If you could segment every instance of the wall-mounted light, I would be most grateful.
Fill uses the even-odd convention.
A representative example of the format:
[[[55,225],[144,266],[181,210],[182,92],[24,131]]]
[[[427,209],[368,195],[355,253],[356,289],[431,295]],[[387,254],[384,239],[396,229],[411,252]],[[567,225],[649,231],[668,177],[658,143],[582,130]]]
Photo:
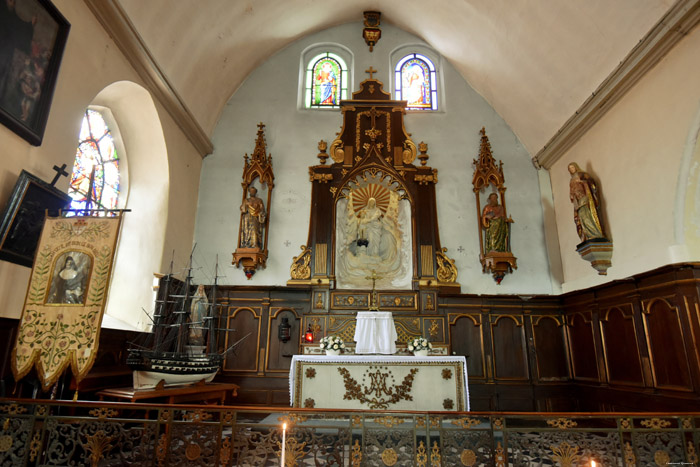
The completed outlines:
[[[369,48],[370,52],[372,52],[374,47],[381,37],[381,29],[379,29],[381,12],[375,11],[364,11],[364,20],[363,37]]]
[[[278,339],[284,343],[288,342],[291,338],[291,326],[288,321],[288,317],[283,317],[278,327]]]
[[[304,335],[304,341],[307,343],[313,343],[314,341],[314,334],[310,324],[309,324],[307,329]]]

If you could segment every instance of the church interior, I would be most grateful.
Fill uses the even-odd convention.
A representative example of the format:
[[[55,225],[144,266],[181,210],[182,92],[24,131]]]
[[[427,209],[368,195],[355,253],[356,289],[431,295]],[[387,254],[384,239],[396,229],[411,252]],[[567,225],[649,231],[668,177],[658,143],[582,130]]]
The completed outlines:
[[[344,408],[477,412],[494,423],[485,431],[500,447],[498,413],[677,414],[685,425],[679,460],[697,460],[700,383],[700,0],[633,0],[572,2],[444,1],[429,7],[414,0],[317,1],[2,0],[3,19],[34,31],[24,62],[19,40],[2,49],[0,75],[0,139],[4,160],[0,176],[0,201],[5,207],[0,234],[1,396],[12,399],[96,401],[137,381],[127,361],[135,343],[158,334],[154,303],[166,303],[172,283],[184,287],[188,314],[198,299],[217,304],[206,325],[189,330],[189,340],[220,354],[211,384],[227,385],[224,406],[290,410],[290,388],[298,391],[292,407],[307,411]],[[346,358],[372,353],[412,359],[416,338],[430,341],[430,358],[460,361],[453,369],[458,393],[430,406],[430,388],[421,391],[417,375],[415,405],[336,405],[328,394],[311,395],[308,379],[322,380],[325,337],[340,337]],[[49,227],[31,229],[27,186],[43,187],[57,205],[41,204],[38,212],[67,207],[118,212],[120,223],[106,267],[96,245],[57,243]],[[54,324],[65,321],[76,337],[27,344],[36,331],[36,309]],[[81,159],[96,127],[108,128],[113,161]],[[498,448],[459,450],[462,465],[498,465]],[[365,349],[361,315],[390,320],[388,330]],[[46,250],[51,264],[43,298],[33,301]],[[393,466],[405,451],[382,447],[381,462]],[[17,69],[43,64],[33,75],[40,92]],[[104,266],[107,277],[99,302],[93,288]],[[82,284],[71,286],[65,269],[81,269]],[[93,302],[94,312],[86,322],[73,319]],[[81,221],[60,216],[77,236]],[[186,399],[189,404],[207,402],[203,391]],[[354,433],[342,443],[370,443]],[[335,391],[348,390],[349,372]],[[630,441],[638,460],[644,449]],[[448,434],[440,442],[446,459]],[[433,444],[430,434],[415,445]]]

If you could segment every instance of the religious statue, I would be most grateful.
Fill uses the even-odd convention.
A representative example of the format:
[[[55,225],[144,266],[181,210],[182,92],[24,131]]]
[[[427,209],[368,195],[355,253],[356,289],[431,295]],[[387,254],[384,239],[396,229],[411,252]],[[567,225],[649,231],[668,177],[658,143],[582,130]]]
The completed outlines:
[[[250,195],[243,203],[240,208],[243,214],[241,224],[241,234],[240,247],[245,248],[262,248],[263,238],[263,230],[265,219],[265,207],[263,201],[257,197],[257,189],[251,185],[248,190]]]
[[[189,344],[195,346],[201,346],[205,345],[204,334],[204,317],[207,316],[207,312],[208,300],[205,292],[204,285],[200,284],[192,300],[190,307]]]
[[[568,169],[571,175],[570,184],[570,199],[574,206],[574,219],[578,235],[582,242],[595,239],[605,239],[605,236],[600,217],[600,202],[597,187],[594,181],[590,175],[580,169],[578,165],[572,162],[568,165]]]
[[[503,206],[498,203],[498,193],[491,193],[488,198],[488,203],[484,206],[481,217],[482,228],[485,230],[484,237],[484,253],[494,252],[505,252],[509,251],[509,228],[508,224],[514,221],[510,218],[506,218],[505,212]]]

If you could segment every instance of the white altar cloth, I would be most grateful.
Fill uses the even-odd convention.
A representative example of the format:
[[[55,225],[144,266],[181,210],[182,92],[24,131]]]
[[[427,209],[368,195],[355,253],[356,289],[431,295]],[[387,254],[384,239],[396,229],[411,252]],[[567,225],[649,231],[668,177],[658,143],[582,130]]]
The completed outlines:
[[[397,335],[392,314],[391,312],[357,312],[356,319],[356,327],[354,338],[356,343],[355,354],[384,354],[391,355],[396,353],[396,343]]]
[[[293,355],[289,376],[290,392],[290,405],[296,407],[333,408],[355,410],[384,409],[388,410],[457,411],[470,411],[466,363],[465,356],[370,356],[349,355],[345,356]]]

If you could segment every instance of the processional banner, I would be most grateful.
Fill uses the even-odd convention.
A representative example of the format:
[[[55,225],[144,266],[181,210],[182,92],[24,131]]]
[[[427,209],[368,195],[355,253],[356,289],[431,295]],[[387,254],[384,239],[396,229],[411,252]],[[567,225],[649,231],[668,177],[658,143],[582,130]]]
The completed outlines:
[[[63,217],[46,219],[37,250],[26,296],[12,358],[12,370],[17,381],[26,375],[34,364],[45,391],[55,384],[69,365],[77,382],[81,381],[92,367],[97,353],[101,323],[105,306],[121,217]]]

